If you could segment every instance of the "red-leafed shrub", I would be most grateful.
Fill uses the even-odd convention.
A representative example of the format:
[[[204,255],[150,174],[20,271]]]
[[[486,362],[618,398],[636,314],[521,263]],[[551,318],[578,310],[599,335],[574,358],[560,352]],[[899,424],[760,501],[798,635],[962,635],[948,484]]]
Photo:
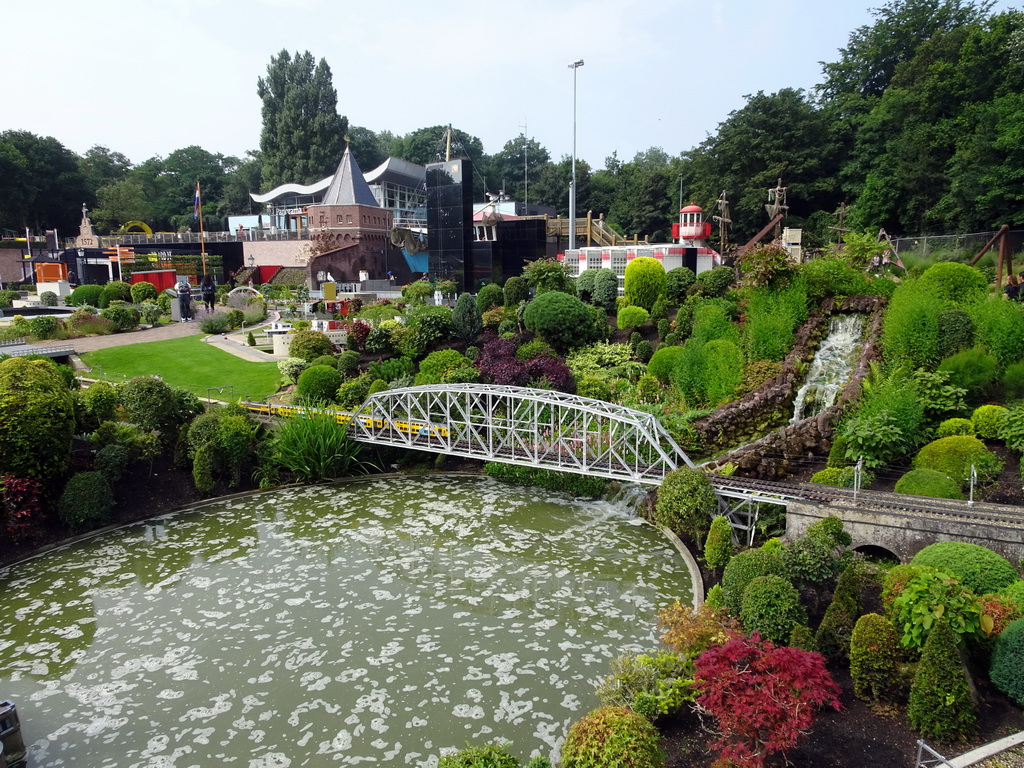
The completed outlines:
[[[361,351],[365,350],[367,340],[372,329],[370,325],[360,320],[354,320],[351,325],[348,332],[348,347]]]
[[[533,386],[549,387],[555,390],[571,394],[576,393],[576,382],[570,370],[561,358],[540,357],[530,360],[525,367],[527,381]]]
[[[755,634],[750,638],[738,637],[719,647],[712,647],[702,653],[695,661],[695,683],[703,692],[696,704],[715,718],[720,734],[713,746],[721,750],[721,758],[741,768],[759,768],[770,755],[793,748],[800,736],[814,724],[818,708],[827,704],[840,711],[839,688],[829,675],[823,657],[819,654],[788,647],[777,647]]]
[[[516,345],[512,340],[498,338],[485,343],[476,364],[483,380],[499,385],[524,386],[530,379],[525,363],[516,357]]]
[[[14,544],[29,544],[38,540],[42,533],[43,518],[42,493],[42,484],[34,478],[21,478],[10,475],[0,477],[2,495],[4,518],[7,535]]]

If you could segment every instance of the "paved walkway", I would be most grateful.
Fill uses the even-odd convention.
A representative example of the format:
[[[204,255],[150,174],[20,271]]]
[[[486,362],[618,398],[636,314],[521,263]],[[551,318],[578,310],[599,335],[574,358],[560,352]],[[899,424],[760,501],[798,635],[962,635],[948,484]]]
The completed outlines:
[[[174,322],[138,331],[80,338],[67,341],[46,341],[36,342],[36,346],[72,345],[77,355],[97,350],[140,343],[167,340],[202,334],[197,320],[189,323]],[[270,362],[283,359],[247,346],[247,336],[250,329],[220,335],[206,335],[204,341],[239,357],[254,362]]]

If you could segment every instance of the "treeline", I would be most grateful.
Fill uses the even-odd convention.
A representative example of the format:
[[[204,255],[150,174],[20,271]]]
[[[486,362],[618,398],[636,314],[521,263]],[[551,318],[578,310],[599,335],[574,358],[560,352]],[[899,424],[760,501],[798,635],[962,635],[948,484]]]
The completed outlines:
[[[733,224],[730,240],[742,243],[767,223],[766,192],[781,180],[788,193],[789,225],[805,228],[805,243],[814,246],[835,238],[836,210],[846,203],[848,228],[906,234],[978,231],[1024,223],[1024,14],[1017,10],[992,13],[992,3],[957,0],[894,0],[873,11],[874,23],[854,29],[836,61],[823,63],[823,81],[809,92],[795,88],[748,96],[745,106],[729,115],[704,142],[675,156],[655,146],[624,162],[613,153],[599,170],[577,158],[577,211],[601,213],[623,234],[667,240],[681,195],[713,212],[716,198],[727,191]],[[54,139],[11,130],[0,135],[0,226],[15,230],[76,227],[80,202],[87,201],[95,224],[106,229],[137,218],[163,230],[192,224],[192,189],[197,178],[203,184],[206,215],[218,217],[255,211],[248,194],[287,182],[310,183],[333,173],[346,139],[364,172],[391,156],[422,164],[435,161],[445,149],[444,126],[431,126],[402,135],[351,125],[337,110],[337,97],[326,61],[284,51],[273,57],[257,89],[264,107],[260,149],[241,158],[212,154],[194,145],[134,166],[120,153],[96,146],[81,158]],[[544,145],[522,134],[509,140],[499,152],[488,154],[477,136],[455,129],[455,150],[474,159],[476,193],[504,191],[515,200],[551,205],[567,216],[571,158],[553,159]]]

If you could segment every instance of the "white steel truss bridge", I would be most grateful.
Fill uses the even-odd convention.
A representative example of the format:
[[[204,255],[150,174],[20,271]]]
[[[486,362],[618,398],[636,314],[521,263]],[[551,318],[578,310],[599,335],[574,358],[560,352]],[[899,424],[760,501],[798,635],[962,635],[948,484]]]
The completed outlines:
[[[384,391],[370,396],[347,420],[350,436],[363,442],[603,477],[611,479],[656,485],[670,472],[684,465],[695,467],[654,415],[606,402],[555,391],[485,384],[449,384],[411,387]]]

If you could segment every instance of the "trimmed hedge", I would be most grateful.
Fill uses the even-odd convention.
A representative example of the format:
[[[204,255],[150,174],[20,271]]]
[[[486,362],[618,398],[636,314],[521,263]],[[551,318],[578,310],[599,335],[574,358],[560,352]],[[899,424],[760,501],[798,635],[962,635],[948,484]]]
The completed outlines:
[[[1000,592],[1021,578],[1016,570],[1008,560],[997,553],[983,546],[964,542],[949,541],[934,543],[919,551],[911,561],[912,565],[930,566],[954,577],[977,595]]]
[[[937,498],[963,500],[965,497],[958,482],[943,473],[928,469],[914,469],[904,474],[897,482],[894,489],[895,493]]]
[[[971,472],[971,465],[975,466],[980,482],[989,482],[997,476],[1002,467],[1002,462],[986,448],[983,442],[977,438],[968,436],[952,436],[933,441],[922,448],[912,462],[915,469],[932,469],[962,482],[968,482]]]
[[[971,736],[974,731],[976,718],[966,672],[963,667],[955,636],[945,621],[938,621],[927,638],[910,693],[907,713],[914,728],[924,736],[946,742]]]
[[[108,481],[101,471],[88,471],[75,474],[68,482],[57,504],[58,511],[61,519],[74,533],[96,527],[105,521],[114,504],[114,500]]]
[[[341,385],[343,378],[337,368],[326,365],[312,365],[304,370],[298,378],[296,390],[300,398],[306,402],[333,402]]]
[[[939,425],[936,431],[936,438],[964,435],[971,436],[975,436],[975,428],[973,422],[969,419],[961,418],[957,417],[944,420]]]
[[[699,542],[703,539],[709,527],[708,511],[715,508],[716,500],[708,475],[701,470],[684,467],[667,474],[657,492],[657,499],[653,515],[653,522],[664,526],[677,533],[685,533]]]

